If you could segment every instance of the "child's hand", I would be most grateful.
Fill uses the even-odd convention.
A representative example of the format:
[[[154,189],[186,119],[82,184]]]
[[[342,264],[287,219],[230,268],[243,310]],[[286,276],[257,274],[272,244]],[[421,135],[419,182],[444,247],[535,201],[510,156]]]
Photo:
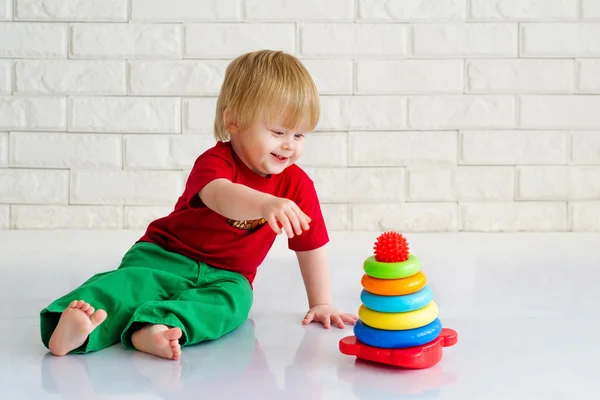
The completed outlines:
[[[282,229],[279,227],[278,222],[280,223],[289,238],[294,237],[294,231],[297,235],[301,235],[303,231],[308,230],[311,219],[292,201],[288,199],[276,197],[271,197],[263,206],[263,214],[265,219],[268,223],[273,231],[278,234],[282,233]]]
[[[357,321],[359,317],[355,315],[344,313],[342,313],[334,308],[330,305],[316,305],[311,308],[302,322],[305,325],[313,321],[321,322],[325,328],[330,329],[332,322],[336,326],[341,329],[345,327],[345,323],[352,325]]]

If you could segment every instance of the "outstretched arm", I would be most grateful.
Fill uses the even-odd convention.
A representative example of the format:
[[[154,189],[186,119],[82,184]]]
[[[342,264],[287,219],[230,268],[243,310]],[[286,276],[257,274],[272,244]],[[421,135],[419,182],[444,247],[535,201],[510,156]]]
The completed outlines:
[[[304,231],[309,229],[310,218],[291,200],[264,193],[240,184],[233,183],[226,179],[215,179],[202,188],[198,194],[201,200],[208,208],[225,217],[236,220],[247,220],[265,218],[273,231],[278,234],[283,232],[278,225],[278,221],[289,238],[300,234]]]
[[[343,329],[346,323],[353,325],[358,318],[358,316],[350,314],[342,313],[334,308],[331,304],[331,284],[330,271],[326,245],[322,247],[314,250],[296,253],[305,286],[309,304],[309,310],[304,319],[302,324],[308,324],[314,320],[322,323],[326,328],[330,328],[332,323]]]

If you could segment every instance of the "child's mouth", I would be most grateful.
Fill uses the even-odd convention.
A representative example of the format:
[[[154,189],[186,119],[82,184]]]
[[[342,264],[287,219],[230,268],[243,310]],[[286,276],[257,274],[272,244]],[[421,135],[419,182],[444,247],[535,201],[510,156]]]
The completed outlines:
[[[287,161],[288,159],[288,157],[283,157],[274,153],[271,153],[275,160],[281,163],[283,163]]]

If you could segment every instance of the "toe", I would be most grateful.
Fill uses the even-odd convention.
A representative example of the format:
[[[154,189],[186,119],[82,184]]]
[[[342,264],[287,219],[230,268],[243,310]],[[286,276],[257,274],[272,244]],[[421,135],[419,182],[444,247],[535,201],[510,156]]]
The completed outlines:
[[[173,353],[173,359],[176,360],[180,358],[181,352],[181,348],[179,342],[176,340],[174,340],[170,342],[171,349]]]
[[[78,300],[80,301],[77,301],[75,308],[80,308],[86,303],[82,300]]]
[[[165,332],[165,338],[171,341],[179,339],[182,335],[182,330],[179,328],[171,328]]]
[[[91,307],[88,303],[84,303],[81,308],[82,311],[86,311],[87,313],[87,310]]]
[[[107,314],[106,311],[102,310],[97,310],[91,317],[91,319],[92,323],[96,326],[100,324],[107,318]]]
[[[71,308],[75,308],[77,306],[77,302],[79,301],[75,300],[71,302],[69,306]]]
[[[86,311],[87,315],[90,316],[94,313],[95,310],[94,307],[90,306]]]

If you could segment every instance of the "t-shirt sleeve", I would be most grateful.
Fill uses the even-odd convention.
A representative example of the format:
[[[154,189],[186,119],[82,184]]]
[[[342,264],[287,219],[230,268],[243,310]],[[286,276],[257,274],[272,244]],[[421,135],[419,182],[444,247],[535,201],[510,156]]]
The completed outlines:
[[[299,189],[295,196],[294,200],[301,210],[311,218],[310,227],[309,231],[305,231],[300,235],[296,235],[288,241],[288,246],[290,250],[297,251],[310,251],[321,247],[329,242],[329,238],[319,201],[313,182],[306,175]]]
[[[206,185],[213,180],[221,178],[233,181],[233,166],[231,161],[217,155],[209,154],[205,154],[198,158],[187,180],[185,190],[188,206],[192,208],[205,207],[197,193]]]

